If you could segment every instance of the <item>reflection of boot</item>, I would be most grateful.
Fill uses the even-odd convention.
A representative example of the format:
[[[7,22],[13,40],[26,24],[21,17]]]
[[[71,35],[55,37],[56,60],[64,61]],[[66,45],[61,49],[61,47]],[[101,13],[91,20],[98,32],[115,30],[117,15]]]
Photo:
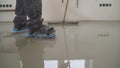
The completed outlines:
[[[28,35],[30,37],[36,37],[49,38],[55,37],[55,29],[54,28],[47,25],[40,24],[42,23],[44,19],[43,19],[39,22],[41,23],[37,23],[39,24],[34,26],[35,25],[32,26],[33,25],[29,25],[32,27],[30,27]]]

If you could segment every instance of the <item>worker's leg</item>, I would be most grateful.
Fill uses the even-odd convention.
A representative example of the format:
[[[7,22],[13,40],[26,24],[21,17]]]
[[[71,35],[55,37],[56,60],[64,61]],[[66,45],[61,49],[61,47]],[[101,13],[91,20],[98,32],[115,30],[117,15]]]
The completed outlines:
[[[15,13],[16,15],[13,21],[14,23],[14,28],[18,29],[19,30],[23,29],[21,28],[27,25],[25,24],[26,22],[26,12],[25,14],[24,9],[23,0],[16,0],[16,9]]]
[[[45,34],[45,35],[53,33],[55,31],[53,27],[43,26],[42,22],[44,21],[41,19],[42,13],[42,1],[40,0],[23,0],[24,2],[25,11],[27,15],[29,18],[28,22],[27,22],[29,29],[29,34],[33,36],[34,35],[35,36],[37,32],[37,37],[39,33],[39,36],[41,34]]]
[[[34,32],[37,28],[38,30],[38,26],[39,28],[42,24],[41,18],[42,14],[42,1],[40,0],[22,0],[24,1],[24,5],[25,11],[27,15],[29,18],[28,23],[27,21],[28,25],[28,26],[30,30],[28,31],[33,31]]]
[[[27,16],[29,17],[28,24],[37,25],[40,21],[42,14],[42,4],[41,0],[23,0],[24,2],[25,11]]]

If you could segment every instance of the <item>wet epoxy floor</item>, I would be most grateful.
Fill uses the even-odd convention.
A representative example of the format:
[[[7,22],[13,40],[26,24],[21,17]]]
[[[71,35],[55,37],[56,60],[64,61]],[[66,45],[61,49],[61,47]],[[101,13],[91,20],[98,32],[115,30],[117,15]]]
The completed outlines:
[[[11,31],[13,26],[13,23],[11,22],[0,22],[0,68],[120,68],[120,22],[87,22],[83,21],[76,25],[73,24],[65,25],[65,29],[63,29],[63,25],[58,24],[52,25],[56,30],[56,38],[54,39],[46,39],[30,38],[26,38],[23,33],[15,35],[11,35]]]

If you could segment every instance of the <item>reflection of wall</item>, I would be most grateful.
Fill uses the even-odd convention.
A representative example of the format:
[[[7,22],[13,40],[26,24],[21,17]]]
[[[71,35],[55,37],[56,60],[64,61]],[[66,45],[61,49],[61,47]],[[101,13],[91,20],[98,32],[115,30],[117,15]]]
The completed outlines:
[[[120,23],[118,22],[80,22],[79,26],[66,26],[66,36],[67,40],[68,48],[70,59],[91,59],[94,61],[87,61],[89,64],[89,62],[93,62],[93,68],[120,68],[120,34]],[[57,38],[55,44],[53,44],[53,40],[48,41],[46,40],[43,41],[39,40],[34,40],[33,38],[33,42],[29,41],[33,45],[30,49],[29,47],[27,48],[27,46],[22,48],[21,50],[21,55],[25,55],[23,53],[27,50],[27,52],[26,53],[30,55],[31,58],[31,52],[34,53],[34,52],[38,54],[39,52],[40,54],[42,46],[48,47],[44,49],[44,58],[47,60],[51,59],[55,60],[63,58],[67,59],[66,56],[66,50],[64,43],[63,28],[62,26],[55,26],[56,30]],[[24,41],[24,42],[20,42],[21,44],[25,42],[23,39],[17,39]],[[6,39],[4,40],[8,40],[10,39]],[[49,42],[51,41],[52,43]],[[38,44],[40,45],[37,45]],[[53,45],[55,46],[52,46]],[[31,51],[32,50],[34,51]]]
[[[1,32],[0,34],[0,52],[2,47],[2,43]]]
[[[70,58],[69,56],[69,58],[74,59],[92,59],[92,61],[88,61],[88,63],[91,62],[93,62],[93,68],[120,68],[120,37],[120,23],[118,22],[80,22],[79,26],[72,26],[66,27],[65,32],[66,30],[66,35],[68,47],[67,46]],[[65,39],[64,41],[63,31],[63,27],[56,27],[57,33],[57,37],[56,44],[54,48],[55,49],[46,49],[45,52],[46,52],[45,57],[48,58],[66,58],[66,52],[64,43]],[[55,54],[56,55],[51,55],[51,54]]]
[[[89,61],[89,60],[80,60],[79,58],[78,60],[69,60],[70,61],[70,63],[65,60],[44,60],[45,68],[85,68],[85,67],[87,68],[85,65],[86,61]],[[69,67],[69,66],[71,66]],[[69,65],[70,64],[70,65]],[[88,68],[89,68],[89,67]]]
[[[20,68],[19,61],[19,56],[15,53],[0,53],[0,68]]]

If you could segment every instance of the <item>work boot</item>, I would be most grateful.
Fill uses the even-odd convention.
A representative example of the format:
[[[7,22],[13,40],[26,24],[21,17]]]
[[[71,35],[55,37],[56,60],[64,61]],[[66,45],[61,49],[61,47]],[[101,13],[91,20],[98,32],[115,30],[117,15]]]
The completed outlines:
[[[47,38],[51,38],[55,37],[55,29],[54,28],[47,25],[42,25],[44,24],[40,25],[38,23],[38,25],[30,27],[28,35],[28,37],[34,37]],[[41,20],[40,23],[44,21],[42,20]]]
[[[14,25],[12,32],[14,33],[23,32],[27,32],[28,30],[27,24],[25,23],[24,23],[20,24],[20,25],[16,27]]]

